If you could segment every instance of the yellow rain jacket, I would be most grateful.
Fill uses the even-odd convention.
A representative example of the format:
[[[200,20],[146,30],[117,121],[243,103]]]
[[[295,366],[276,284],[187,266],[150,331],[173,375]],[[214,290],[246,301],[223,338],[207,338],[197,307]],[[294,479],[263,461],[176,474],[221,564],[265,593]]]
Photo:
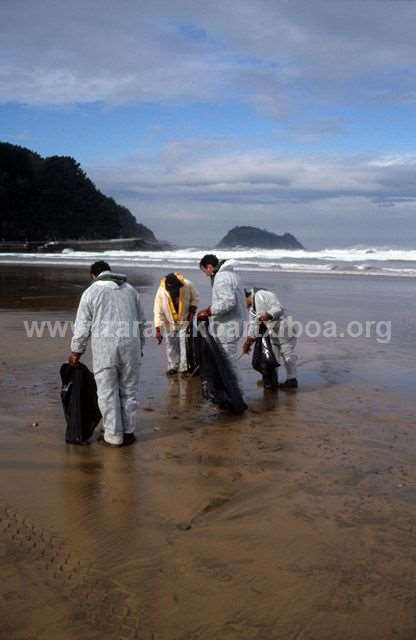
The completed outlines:
[[[172,330],[179,327],[182,323],[187,321],[190,307],[197,307],[199,302],[199,296],[198,292],[192,283],[178,272],[174,274],[184,285],[179,289],[179,301],[178,310],[176,310],[171,297],[165,286],[165,277],[162,278],[154,300],[154,325],[168,330]]]

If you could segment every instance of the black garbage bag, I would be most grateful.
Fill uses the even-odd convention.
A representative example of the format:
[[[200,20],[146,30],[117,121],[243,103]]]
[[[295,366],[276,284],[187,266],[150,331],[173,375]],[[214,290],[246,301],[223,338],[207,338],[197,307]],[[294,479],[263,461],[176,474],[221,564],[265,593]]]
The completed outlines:
[[[241,414],[248,408],[245,403],[235,375],[221,346],[210,332],[207,322],[201,322],[198,326],[198,346],[200,373],[203,396],[221,408],[226,409],[235,414]]]
[[[252,367],[257,371],[262,374],[265,387],[277,387],[278,380],[277,369],[280,366],[273,351],[270,337],[267,333],[266,327],[262,324],[260,327],[259,335],[256,339],[253,351],[252,362]]]
[[[73,367],[66,363],[60,367],[60,374],[62,383],[61,392],[61,398],[67,425],[65,436],[66,443],[79,444],[85,443],[92,435],[94,430],[101,418],[101,414],[98,406],[96,385],[94,375],[84,364],[80,363],[77,366]]]
[[[193,323],[190,323],[188,327],[185,339],[187,362],[187,367],[188,373],[192,375],[197,373],[199,370],[199,346],[197,336],[195,336],[195,332]]]

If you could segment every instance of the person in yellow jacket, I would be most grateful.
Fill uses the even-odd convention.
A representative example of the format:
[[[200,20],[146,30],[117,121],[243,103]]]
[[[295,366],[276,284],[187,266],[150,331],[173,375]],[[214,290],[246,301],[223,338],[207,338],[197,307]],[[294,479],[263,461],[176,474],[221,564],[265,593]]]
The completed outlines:
[[[154,322],[158,343],[161,344],[164,334],[166,342],[166,350],[168,365],[167,375],[174,375],[180,372],[186,373],[187,369],[186,344],[186,333],[189,325],[193,320],[199,300],[199,295],[193,284],[179,272],[169,274],[161,279],[154,301]]]

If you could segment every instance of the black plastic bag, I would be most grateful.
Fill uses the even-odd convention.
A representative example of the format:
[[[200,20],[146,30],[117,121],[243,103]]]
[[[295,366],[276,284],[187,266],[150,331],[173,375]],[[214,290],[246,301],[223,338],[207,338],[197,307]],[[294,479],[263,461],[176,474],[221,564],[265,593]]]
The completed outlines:
[[[98,406],[97,391],[94,375],[86,366],[81,363],[74,367],[65,362],[60,369],[60,374],[62,383],[61,394],[61,398],[67,425],[65,439],[67,443],[78,444],[82,444],[88,441],[101,418],[101,414]]]
[[[235,375],[221,346],[210,332],[206,322],[203,322],[198,325],[198,345],[201,383],[203,396],[223,409],[227,409],[235,414],[241,414],[248,408],[245,403]]]
[[[187,362],[187,369],[189,374],[195,374],[199,369],[199,347],[197,338],[194,334],[194,326],[191,322],[188,327],[185,339],[186,352]]]
[[[257,336],[254,346],[252,360],[252,367],[257,371],[263,374],[271,369],[276,369],[279,365],[272,348],[270,337],[267,335]]]
[[[264,386],[267,389],[277,389],[278,385],[278,381],[277,368],[280,366],[277,360],[273,350],[270,337],[267,333],[266,327],[262,324],[260,328],[260,335],[256,339],[253,351],[252,362],[252,367],[257,371],[262,374]]]

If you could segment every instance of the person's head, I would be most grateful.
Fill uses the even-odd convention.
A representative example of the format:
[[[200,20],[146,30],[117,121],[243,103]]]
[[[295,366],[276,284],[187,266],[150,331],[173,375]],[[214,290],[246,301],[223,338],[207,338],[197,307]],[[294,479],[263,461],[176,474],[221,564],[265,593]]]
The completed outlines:
[[[206,254],[200,261],[200,269],[208,276],[213,276],[218,268],[219,262],[218,257],[213,254]]]
[[[249,308],[252,306],[253,302],[253,291],[251,288],[250,290],[244,289],[245,296],[245,300],[247,308]]]
[[[179,279],[174,273],[169,273],[165,278],[165,285],[166,289],[170,295],[174,295],[175,296],[179,294],[179,291],[183,284]]]
[[[90,266],[90,274],[93,279],[95,279],[101,273],[105,271],[111,271],[111,269],[108,263],[104,261],[97,261]]]

